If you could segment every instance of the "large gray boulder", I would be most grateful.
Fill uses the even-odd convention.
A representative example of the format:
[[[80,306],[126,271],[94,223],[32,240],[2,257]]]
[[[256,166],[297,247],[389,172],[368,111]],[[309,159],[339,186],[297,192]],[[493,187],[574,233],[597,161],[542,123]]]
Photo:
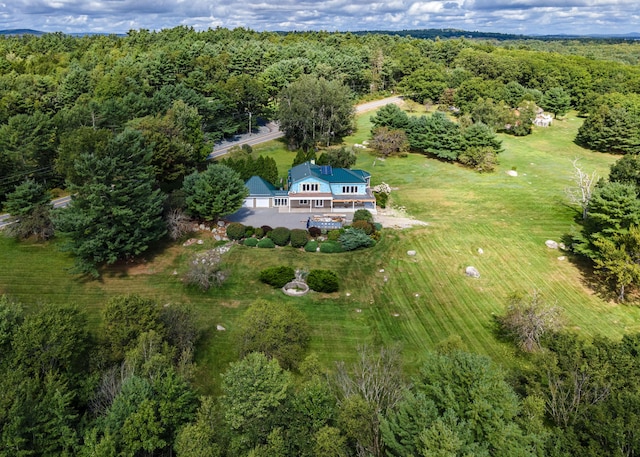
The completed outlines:
[[[559,246],[557,242],[552,240],[547,240],[545,243],[546,246],[550,249],[558,249]]]
[[[470,277],[474,278],[478,278],[480,277],[480,273],[479,272],[476,268],[472,266],[468,266],[465,270],[465,274]]]

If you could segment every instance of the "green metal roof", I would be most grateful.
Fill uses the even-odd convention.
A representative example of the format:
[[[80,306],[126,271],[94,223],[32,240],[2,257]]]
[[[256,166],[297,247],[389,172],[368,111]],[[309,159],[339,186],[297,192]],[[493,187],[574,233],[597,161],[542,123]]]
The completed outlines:
[[[272,184],[262,178],[258,176],[253,176],[246,181],[245,185],[249,190],[250,196],[274,196],[277,190]]]
[[[308,177],[311,177],[331,183],[366,183],[366,180],[371,174],[363,170],[353,170],[342,168],[328,168],[313,164],[310,162],[305,162],[290,169],[289,174],[292,182],[300,181]]]

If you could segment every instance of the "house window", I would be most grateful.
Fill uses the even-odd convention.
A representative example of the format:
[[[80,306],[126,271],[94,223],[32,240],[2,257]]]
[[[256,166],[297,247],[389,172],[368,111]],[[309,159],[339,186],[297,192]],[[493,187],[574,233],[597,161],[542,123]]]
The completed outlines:
[[[302,191],[305,192],[317,192],[319,189],[319,184],[317,183],[303,183],[302,186]]]
[[[299,200],[299,204],[302,205],[309,205],[309,200]]]
[[[314,202],[315,207],[324,207],[324,200],[315,200]]]
[[[274,201],[274,206],[287,206],[288,202],[288,199],[286,198],[275,198]]]
[[[358,187],[356,186],[342,186],[342,193],[345,194],[353,194],[358,192]]]

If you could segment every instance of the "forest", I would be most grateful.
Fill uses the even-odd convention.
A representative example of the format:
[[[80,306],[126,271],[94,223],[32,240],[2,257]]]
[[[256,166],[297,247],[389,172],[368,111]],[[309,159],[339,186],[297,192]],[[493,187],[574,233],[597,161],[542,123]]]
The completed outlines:
[[[337,146],[355,129],[352,110],[354,103],[398,93],[428,114],[417,115],[389,106],[373,116],[371,142],[383,159],[413,152],[446,163],[459,163],[483,173],[491,172],[504,150],[500,138],[530,137],[537,107],[559,119],[571,112],[583,119],[573,141],[582,148],[617,157],[606,179],[577,183],[588,194],[579,231],[566,240],[619,302],[634,301],[640,281],[640,204],[638,198],[640,167],[640,45],[633,43],[451,39],[392,35],[313,32],[284,34],[223,28],[201,31],[180,27],[156,32],[137,30],[123,37],[102,35],[73,37],[59,33],[0,37],[0,200],[18,223],[7,232],[27,243],[61,238],[62,248],[74,256],[77,281],[97,281],[107,266],[132,260],[168,242],[182,211],[201,222],[218,219],[240,205],[246,174],[260,169],[271,182],[282,174],[271,157],[227,159],[225,168],[205,161],[216,141],[243,133],[264,120],[279,120],[287,136],[286,146],[304,159],[326,147]],[[564,329],[555,307],[535,294],[513,296],[496,321],[498,337],[523,359],[507,369],[484,355],[469,351],[458,335],[441,340],[408,369],[400,345],[364,343],[350,360],[327,367],[309,348],[314,333],[304,314],[288,302],[258,299],[238,312],[239,329],[229,351],[237,354],[224,370],[203,377],[196,364],[203,330],[192,304],[164,303],[142,295],[111,294],[96,316],[74,303],[21,302],[5,294],[0,300],[0,456],[410,456],[620,456],[640,453],[640,360],[639,335],[629,332],[620,338],[592,337]],[[208,208],[220,202],[198,201],[201,190],[217,185],[215,194],[237,188],[229,207]],[[51,195],[76,194],[70,212],[48,208]],[[326,149],[324,158],[344,160],[335,149]],[[324,109],[339,100],[329,115]]]

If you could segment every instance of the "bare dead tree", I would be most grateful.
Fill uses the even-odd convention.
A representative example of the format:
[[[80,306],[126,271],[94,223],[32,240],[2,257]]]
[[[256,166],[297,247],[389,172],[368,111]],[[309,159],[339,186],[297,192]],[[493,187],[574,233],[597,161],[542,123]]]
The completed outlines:
[[[588,212],[588,206],[591,199],[593,190],[599,178],[595,170],[590,174],[584,171],[578,164],[579,159],[575,158],[572,162],[574,170],[573,179],[576,187],[570,187],[565,190],[570,201],[575,204],[579,205],[581,207],[583,220],[587,218]]]
[[[343,362],[337,363],[336,383],[338,390],[338,399],[342,401],[356,396],[360,397],[373,407],[367,442],[358,442],[358,455],[364,455],[383,456],[383,447],[380,429],[380,417],[388,410],[396,405],[401,399],[404,391],[407,386],[403,375],[399,345],[388,348],[381,347],[378,352],[365,345],[358,350],[358,360],[348,369]]]
[[[530,352],[534,352],[541,349],[541,338],[545,333],[558,330],[561,326],[561,308],[557,304],[549,305],[543,300],[539,291],[535,290],[528,297],[524,297],[518,294],[514,294],[510,299],[505,314],[497,319],[505,330],[512,336],[523,351]]]
[[[587,406],[594,405],[604,400],[608,397],[611,388],[610,383],[598,379],[597,373],[592,373],[589,367],[576,365],[566,373],[560,373],[552,369],[547,369],[547,375],[549,392],[546,403],[547,411],[558,425],[567,426],[575,421]]]
[[[193,231],[193,225],[188,216],[179,208],[172,208],[165,213],[165,220],[167,227],[169,236],[174,240],[178,239]]]
[[[129,365],[123,362],[106,370],[103,374],[99,385],[96,392],[90,401],[89,406],[92,412],[97,416],[102,416],[109,410],[115,398],[120,392],[123,384],[126,379],[133,375],[133,371]]]
[[[189,268],[184,277],[185,283],[199,287],[202,291],[206,291],[212,287],[220,287],[228,276],[227,272],[220,267],[221,257],[219,252],[215,250],[211,250],[196,255],[190,263]]]

